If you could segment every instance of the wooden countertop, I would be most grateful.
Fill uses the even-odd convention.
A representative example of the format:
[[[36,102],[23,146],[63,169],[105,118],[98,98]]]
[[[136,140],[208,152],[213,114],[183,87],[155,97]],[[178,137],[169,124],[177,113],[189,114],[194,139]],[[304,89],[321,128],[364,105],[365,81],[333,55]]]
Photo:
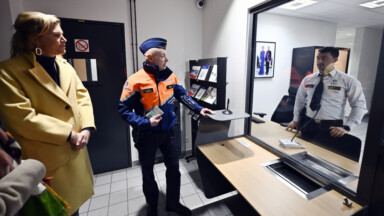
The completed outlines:
[[[294,136],[294,132],[286,131],[284,127],[274,122],[264,119],[265,123],[258,124],[254,123],[252,125],[251,136],[256,137],[262,141],[275,148],[286,153],[287,154],[292,155],[301,152],[306,151],[314,155],[334,164],[359,176],[361,164],[357,162],[344,157],[338,154],[306,141],[297,137],[294,139],[305,147],[305,149],[290,149],[284,148],[279,145],[279,139],[290,139]],[[352,190],[356,191],[358,182],[358,179],[346,185]]]
[[[343,196],[336,191],[332,190],[310,200],[305,199],[267,171],[261,164],[268,162],[279,158],[246,138],[242,137],[240,138],[199,146],[198,147],[201,151],[229,181],[250,204],[254,209],[262,215],[319,215],[350,215],[361,209],[360,205],[354,202],[351,209],[343,204]],[[357,174],[360,167],[357,163],[299,139],[297,141],[306,146],[306,149],[292,149],[284,150],[290,154],[306,151],[331,162],[345,169]],[[290,138],[294,135],[279,125],[272,122],[267,122],[251,128],[257,130],[257,134],[263,134],[257,137],[267,143],[272,143],[276,148],[280,148],[277,141],[282,138]],[[243,140],[250,144],[247,148],[236,140]],[[279,136],[276,138],[276,131],[279,131]]]

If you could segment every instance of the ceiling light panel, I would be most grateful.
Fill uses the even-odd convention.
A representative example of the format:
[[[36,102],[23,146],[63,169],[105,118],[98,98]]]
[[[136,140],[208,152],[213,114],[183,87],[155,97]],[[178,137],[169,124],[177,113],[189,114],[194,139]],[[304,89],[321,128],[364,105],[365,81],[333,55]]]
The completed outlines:
[[[376,1],[372,1],[360,4],[360,6],[369,8],[373,9],[371,8],[375,8],[379,7],[384,6],[384,0],[374,0]]]
[[[278,7],[290,10],[296,10],[300,8],[306,7],[313,4],[317,3],[317,1],[311,0],[296,0],[292,1],[283,5],[282,5]],[[384,0],[381,0],[383,1],[384,1]]]

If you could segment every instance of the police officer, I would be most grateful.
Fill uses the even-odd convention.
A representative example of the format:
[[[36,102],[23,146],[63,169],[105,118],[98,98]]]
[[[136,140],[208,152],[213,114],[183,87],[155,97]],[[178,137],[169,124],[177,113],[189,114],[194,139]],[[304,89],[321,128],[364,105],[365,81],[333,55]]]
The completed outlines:
[[[143,64],[143,68],[129,77],[124,86],[119,104],[119,112],[122,118],[128,122],[133,128],[132,134],[139,156],[143,177],[143,191],[149,208],[148,215],[157,215],[157,210],[159,190],[155,180],[153,170],[156,151],[158,147],[163,155],[166,168],[166,181],[167,185],[166,198],[166,210],[175,212],[181,215],[191,215],[191,210],[179,203],[180,193],[180,183],[179,158],[181,151],[181,146],[176,144],[174,132],[171,128],[175,125],[176,117],[174,111],[174,102],[175,98],[196,113],[206,117],[206,112],[213,114],[215,113],[211,110],[200,106],[188,96],[186,90],[183,88],[174,74],[166,65],[168,61],[166,54],[166,48],[167,40],[160,38],[150,38],[142,43],[139,48],[147,60]]]
[[[360,123],[364,115],[367,111],[365,98],[362,90],[361,83],[355,78],[337,70],[333,64],[338,60],[339,50],[333,47],[326,47],[319,50],[317,57],[317,66],[319,71],[305,77],[301,83],[297,92],[294,110],[294,120],[288,125],[287,130],[298,129],[312,118],[315,118],[302,129],[303,137],[310,140],[317,137],[326,142],[335,141],[335,143],[341,143],[333,138],[341,138],[353,128]],[[345,106],[347,99],[352,109],[348,118],[344,124],[343,120],[345,115]],[[318,91],[321,84],[322,91]]]

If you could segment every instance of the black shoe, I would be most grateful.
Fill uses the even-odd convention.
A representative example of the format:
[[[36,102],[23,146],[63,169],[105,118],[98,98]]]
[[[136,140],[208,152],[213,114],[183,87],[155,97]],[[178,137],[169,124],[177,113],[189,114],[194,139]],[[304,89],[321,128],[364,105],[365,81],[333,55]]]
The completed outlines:
[[[175,206],[166,206],[166,210],[168,211],[175,212],[178,214],[182,216],[191,216],[192,213],[190,209],[183,205],[179,203]]]

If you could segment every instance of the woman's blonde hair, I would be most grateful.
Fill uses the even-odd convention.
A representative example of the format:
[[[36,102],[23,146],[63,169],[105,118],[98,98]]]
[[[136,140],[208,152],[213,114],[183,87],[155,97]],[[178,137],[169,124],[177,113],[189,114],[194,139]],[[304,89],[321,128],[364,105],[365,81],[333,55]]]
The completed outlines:
[[[54,15],[45,14],[40,12],[24,12],[19,14],[13,26],[15,28],[16,32],[13,34],[11,44],[11,58],[20,55],[21,53],[33,50],[35,48],[33,43],[31,42],[31,38],[39,37],[39,36],[43,35],[47,32],[49,28],[55,24],[60,24],[60,19]]]

